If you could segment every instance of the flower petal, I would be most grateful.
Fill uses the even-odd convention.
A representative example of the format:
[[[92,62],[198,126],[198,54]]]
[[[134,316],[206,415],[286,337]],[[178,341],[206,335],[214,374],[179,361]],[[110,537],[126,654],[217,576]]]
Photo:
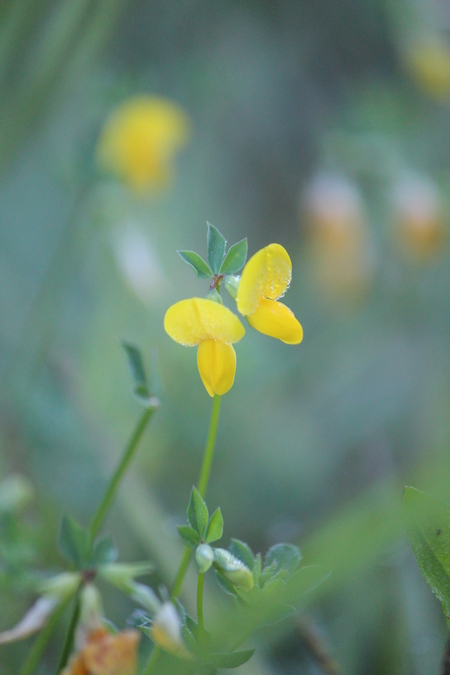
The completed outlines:
[[[259,304],[257,309],[248,319],[249,324],[258,331],[269,336],[279,339],[288,344],[297,344],[301,342],[303,338],[303,331],[302,327],[291,310],[284,304],[273,300],[263,299]]]
[[[207,299],[197,298],[191,298],[179,302],[173,305],[167,310],[164,321],[164,327],[169,336],[177,342],[186,346],[194,346],[205,340],[216,340],[226,343],[233,343],[239,341],[245,333],[245,329],[236,315],[223,305]]]
[[[271,244],[253,255],[244,268],[238,289],[236,301],[239,312],[244,315],[250,315],[255,312],[260,301],[265,298],[276,300],[283,296],[290,284],[292,273],[292,264],[287,252],[280,244]]]
[[[135,675],[137,667],[137,650],[140,638],[140,633],[135,630],[129,630],[114,634],[101,629],[93,632],[89,637],[88,641],[82,652],[82,657],[88,672],[94,675]]]
[[[204,340],[199,345],[197,355],[197,360],[199,372],[203,383],[210,396],[225,394],[230,390],[234,382],[236,367],[236,355],[233,346],[217,340]]]

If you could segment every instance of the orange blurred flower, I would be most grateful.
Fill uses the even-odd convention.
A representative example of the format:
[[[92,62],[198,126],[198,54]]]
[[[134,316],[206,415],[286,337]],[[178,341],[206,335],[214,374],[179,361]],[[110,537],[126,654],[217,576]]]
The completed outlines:
[[[400,178],[394,190],[394,228],[393,235],[399,247],[405,255],[415,262],[424,262],[436,257],[443,248],[446,236],[446,228],[442,198],[436,185],[426,176],[418,174],[408,173]]]
[[[66,668],[62,671],[62,675],[135,675],[137,666],[136,654],[141,634],[135,630],[129,630],[114,634],[103,628],[96,628],[88,634],[84,645],[70,660]]]

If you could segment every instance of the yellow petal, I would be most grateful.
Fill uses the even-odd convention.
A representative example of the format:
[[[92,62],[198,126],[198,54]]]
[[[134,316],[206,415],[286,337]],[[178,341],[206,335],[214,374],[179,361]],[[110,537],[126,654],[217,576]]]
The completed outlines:
[[[264,334],[281,340],[288,344],[297,344],[301,342],[303,338],[303,331],[302,327],[291,310],[285,304],[271,300],[266,299],[261,301],[257,309],[248,319],[249,324],[254,328]]]
[[[288,288],[291,280],[292,272],[292,265],[288,253],[280,244],[271,244],[255,254],[245,265],[239,285],[236,300],[239,312],[244,315],[250,315],[255,312],[261,300],[265,298],[276,300],[282,297]]]
[[[158,97],[143,96],[129,99],[115,110],[107,122],[100,137],[97,149],[97,161],[102,168],[113,173],[139,191],[154,187],[162,186],[170,180],[172,158],[176,151],[187,142],[189,135],[189,121],[183,110],[170,101]]]
[[[234,382],[236,367],[236,355],[233,347],[229,344],[216,340],[204,340],[199,345],[197,355],[197,362],[200,375],[203,383],[210,396],[225,394],[230,390]]]
[[[167,310],[164,320],[164,327],[169,336],[177,342],[186,346],[194,346],[205,340],[216,340],[226,343],[233,343],[239,341],[245,333],[245,329],[236,315],[224,306],[211,300],[199,298],[191,298],[179,302],[173,305]]]

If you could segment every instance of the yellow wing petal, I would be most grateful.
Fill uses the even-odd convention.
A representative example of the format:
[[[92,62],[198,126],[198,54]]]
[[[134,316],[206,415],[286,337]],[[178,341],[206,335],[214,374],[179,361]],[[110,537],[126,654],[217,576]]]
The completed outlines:
[[[244,315],[252,315],[256,310],[261,300],[265,298],[276,300],[283,296],[290,284],[292,273],[292,264],[287,252],[280,244],[271,244],[255,254],[247,263],[242,274],[238,289],[236,301],[239,312]]]
[[[177,342],[186,346],[194,346],[205,340],[217,340],[228,344],[239,341],[245,333],[245,329],[236,315],[223,305],[207,299],[197,298],[191,298],[179,302],[173,305],[167,310],[164,321],[164,327],[169,336]]]
[[[260,302],[257,310],[250,316],[248,317],[248,321],[251,326],[263,334],[279,339],[288,344],[299,344],[303,338],[303,330],[301,325],[291,310],[283,304],[272,300],[265,299]]]

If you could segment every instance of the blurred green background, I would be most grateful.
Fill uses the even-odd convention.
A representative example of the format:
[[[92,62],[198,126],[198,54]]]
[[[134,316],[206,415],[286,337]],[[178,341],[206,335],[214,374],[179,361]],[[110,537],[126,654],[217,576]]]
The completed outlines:
[[[308,631],[320,635],[344,674],[438,673],[447,631],[440,607],[421,578],[405,536],[399,510],[403,484],[412,484],[450,502],[449,474],[450,402],[450,260],[447,242],[450,190],[450,8],[443,0],[240,1],[5,0],[0,7],[0,480],[16,473],[28,478],[35,495],[22,512],[0,516],[0,630],[12,625],[31,603],[35,574],[64,566],[55,544],[61,515],[70,512],[86,524],[138,415],[120,339],[137,343],[147,359],[154,350],[161,408],[144,439],[133,473],[125,483],[107,525],[126,560],[152,557],[160,569],[153,581],[170,584],[181,554],[174,526],[183,521],[189,493],[198,472],[211,404],[198,375],[195,350],[179,347],[163,331],[163,315],[168,306],[181,298],[206,294],[208,288],[176,255],[177,248],[206,253],[206,220],[220,229],[231,244],[247,235],[250,255],[273,241],[285,245],[293,261],[293,280],[286,301],[303,325],[305,338],[300,347],[290,347],[250,330],[236,348],[238,364],[235,386],[223,400],[216,456],[208,497],[210,509],[221,506],[225,521],[224,542],[238,536],[260,552],[281,540],[299,543],[307,562],[323,562],[334,571],[303,615],[279,625],[261,640],[259,659],[242,668],[242,672],[317,674],[325,671],[309,650]],[[192,122],[191,142],[174,159],[174,182],[165,190],[136,195],[118,180],[97,171],[93,157],[99,131],[116,105],[141,93],[162,96],[182,107]],[[0,649],[0,675],[16,674],[32,641]],[[108,616],[122,627],[133,608],[112,592],[104,597]],[[54,636],[40,673],[53,673],[64,632]]]

